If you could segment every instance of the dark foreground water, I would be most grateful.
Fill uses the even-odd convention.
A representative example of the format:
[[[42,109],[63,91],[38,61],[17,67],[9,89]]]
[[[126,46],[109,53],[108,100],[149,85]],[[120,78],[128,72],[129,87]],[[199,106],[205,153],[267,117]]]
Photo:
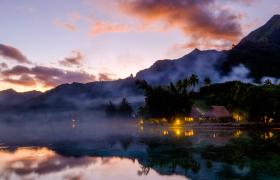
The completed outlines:
[[[177,126],[142,126],[133,121],[109,120],[98,118],[93,114],[84,113],[80,114],[74,113],[56,114],[20,115],[15,115],[0,117],[0,179],[86,179],[104,180],[129,179],[153,180],[160,179],[173,180],[189,179],[280,179],[280,130],[253,130],[209,127],[205,128],[197,128]]]

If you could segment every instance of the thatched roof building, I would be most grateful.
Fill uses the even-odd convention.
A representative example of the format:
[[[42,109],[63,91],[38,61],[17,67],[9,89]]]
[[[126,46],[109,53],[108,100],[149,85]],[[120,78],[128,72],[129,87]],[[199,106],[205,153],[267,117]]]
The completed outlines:
[[[230,112],[223,106],[211,106],[210,110],[204,114],[204,117],[207,118],[215,119],[226,118],[231,118],[232,116]]]

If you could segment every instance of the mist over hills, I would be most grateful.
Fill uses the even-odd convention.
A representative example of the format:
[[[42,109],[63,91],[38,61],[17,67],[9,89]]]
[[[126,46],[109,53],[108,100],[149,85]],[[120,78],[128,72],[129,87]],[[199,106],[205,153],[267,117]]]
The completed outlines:
[[[161,60],[157,61],[149,68],[139,71],[135,77],[130,77],[113,81],[94,82],[84,84],[80,83],[64,84],[57,87],[42,94],[37,92],[17,93],[11,90],[8,90],[0,92],[0,105],[1,109],[13,108],[22,109],[53,109],[57,110],[66,109],[80,109],[91,108],[96,109],[101,108],[110,100],[117,102],[125,96],[132,104],[138,104],[143,102],[143,96],[141,91],[136,88],[135,79],[144,79],[155,85],[166,84],[176,81],[192,74],[196,74],[200,79],[202,84],[204,78],[208,77],[215,83],[217,83],[234,80],[240,80],[246,82],[260,82],[263,78],[272,77],[277,81],[280,77],[280,15],[275,15],[265,24],[242,39],[238,44],[228,51],[221,51],[211,50],[201,51],[197,49],[182,57],[174,60]]]
[[[211,77],[215,81],[219,81],[219,74],[216,69],[217,66],[225,60],[225,53],[214,50],[201,51],[196,49],[190,53],[180,58],[173,60],[161,60],[157,61],[150,67],[146,69],[139,71],[136,75],[136,79],[144,79],[153,84],[167,84],[176,81],[192,74],[198,74],[200,78]]]
[[[223,64],[222,69],[226,72],[230,71],[231,67],[241,63],[245,65],[250,71],[250,75],[257,80],[260,80],[262,77],[266,76],[278,78],[280,77],[280,15],[274,15],[267,23],[249,34],[249,35],[243,38],[234,48],[227,52],[227,60]]]
[[[4,108],[8,106],[10,107],[13,106],[23,103],[30,99],[37,97],[42,94],[42,92],[36,91],[30,91],[21,93],[14,91],[16,90],[10,89],[6,89],[8,90],[0,91],[0,108]]]

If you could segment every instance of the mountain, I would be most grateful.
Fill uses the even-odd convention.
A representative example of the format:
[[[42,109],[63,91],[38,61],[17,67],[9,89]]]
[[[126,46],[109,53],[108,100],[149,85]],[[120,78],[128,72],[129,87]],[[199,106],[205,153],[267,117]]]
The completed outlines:
[[[153,84],[166,84],[186,77],[192,74],[197,74],[201,81],[208,76],[214,82],[222,82],[232,80],[241,80],[248,79],[252,81],[251,76],[259,81],[262,77],[269,76],[280,78],[280,15],[275,15],[264,25],[243,38],[235,47],[228,51],[221,51],[211,50],[201,51],[197,49],[186,55],[180,58],[172,60],[169,59],[156,61],[152,66],[137,73],[135,77],[130,77],[113,81],[99,82],[95,82],[84,84],[79,83],[65,84],[59,86],[42,94],[28,92],[26,94],[14,92],[10,90],[0,92],[0,105],[5,106],[7,103],[18,109],[46,109],[59,110],[92,108],[96,109],[103,108],[105,104],[111,100],[116,103],[120,102],[121,98],[126,97],[128,101],[137,107],[144,100],[142,92],[135,86],[135,79],[144,79]]]
[[[242,80],[250,78],[254,79],[258,81],[263,77],[271,77],[280,78],[280,15],[274,15],[268,22],[245,37],[235,46],[230,51],[219,51],[211,50],[201,51],[197,49],[186,55],[178,59],[172,60],[161,60],[157,61],[149,68],[141,71],[137,73],[136,78],[144,79],[154,84],[164,84],[181,79],[192,74],[197,74],[200,78],[202,80],[208,76],[214,82],[222,82],[225,80],[234,80],[232,79]]]
[[[25,92],[19,93],[21,92],[16,92],[16,91],[12,89],[8,89],[6,90],[0,91],[0,109],[1,109],[14,106],[20,104],[38,96],[42,94],[41,92],[37,91],[31,91]]]
[[[280,76],[280,15],[274,15],[268,22],[245,37],[231,50],[227,54],[227,60],[223,64],[223,69],[225,72],[229,72],[232,66],[239,64],[244,64],[248,68],[249,68],[251,72],[251,76],[258,80],[265,76],[277,77],[278,79]]]
[[[139,71],[136,75],[136,79],[144,79],[153,84],[167,84],[184,78],[192,74],[196,74],[202,79],[208,77],[215,81],[218,81],[219,75],[217,67],[225,60],[225,53],[214,50],[201,51],[196,49],[190,53],[178,59],[172,60],[160,60],[155,62],[150,68]]]
[[[52,89],[37,97],[26,102],[26,106],[20,106],[26,109],[45,109],[58,110],[81,109],[86,109],[90,108],[97,109],[102,109],[110,100],[118,104],[124,96],[134,107],[138,107],[142,103],[144,99],[142,91],[138,89],[135,83],[136,79],[144,79],[155,85],[156,84],[166,84],[183,78],[193,73],[197,74],[201,77],[217,77],[215,67],[217,64],[221,63],[224,58],[224,53],[213,50],[203,51],[196,49],[189,54],[178,59],[172,60],[161,60],[157,62],[149,68],[138,72],[136,77],[130,77],[113,81],[106,81],[94,82],[83,84],[80,83],[64,84]],[[207,71],[201,71],[201,69],[207,69]]]
[[[96,109],[101,108],[110,101],[117,103],[119,103],[124,96],[132,103],[136,104],[143,101],[143,97],[141,92],[136,86],[135,81],[136,79],[132,77],[129,77],[125,79],[121,79],[113,81],[107,81],[93,82],[84,84],[80,83],[64,84],[57,87],[44,93],[36,98],[32,99],[26,103],[28,105],[24,108],[31,109],[54,109],[59,110],[92,108]]]

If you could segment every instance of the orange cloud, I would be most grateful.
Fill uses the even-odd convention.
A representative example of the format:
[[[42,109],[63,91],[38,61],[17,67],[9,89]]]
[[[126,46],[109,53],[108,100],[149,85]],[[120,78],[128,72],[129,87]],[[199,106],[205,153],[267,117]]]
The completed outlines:
[[[36,86],[37,84],[36,80],[30,76],[25,74],[23,76],[22,74],[19,78],[15,79],[13,78],[9,78],[9,77],[4,79],[3,81],[13,84],[17,85],[26,86]]]
[[[241,27],[239,23],[240,15],[231,12],[227,9],[223,9],[222,7],[217,5],[216,0],[156,0],[158,1],[150,0],[120,0],[119,4],[121,11],[125,13],[136,17],[148,23],[153,23],[159,21],[164,22],[166,27],[174,27],[178,28],[192,41],[198,40],[203,41],[222,40],[226,42],[234,42],[238,41],[242,33],[241,31]]]
[[[109,81],[114,79],[110,76],[113,76],[113,74],[107,73],[99,73],[99,79],[98,77],[99,81]]]
[[[119,32],[126,32],[130,30],[130,27],[128,25],[115,23],[108,22],[96,21],[92,26],[90,30],[90,35],[95,36],[102,34],[108,33]]]

